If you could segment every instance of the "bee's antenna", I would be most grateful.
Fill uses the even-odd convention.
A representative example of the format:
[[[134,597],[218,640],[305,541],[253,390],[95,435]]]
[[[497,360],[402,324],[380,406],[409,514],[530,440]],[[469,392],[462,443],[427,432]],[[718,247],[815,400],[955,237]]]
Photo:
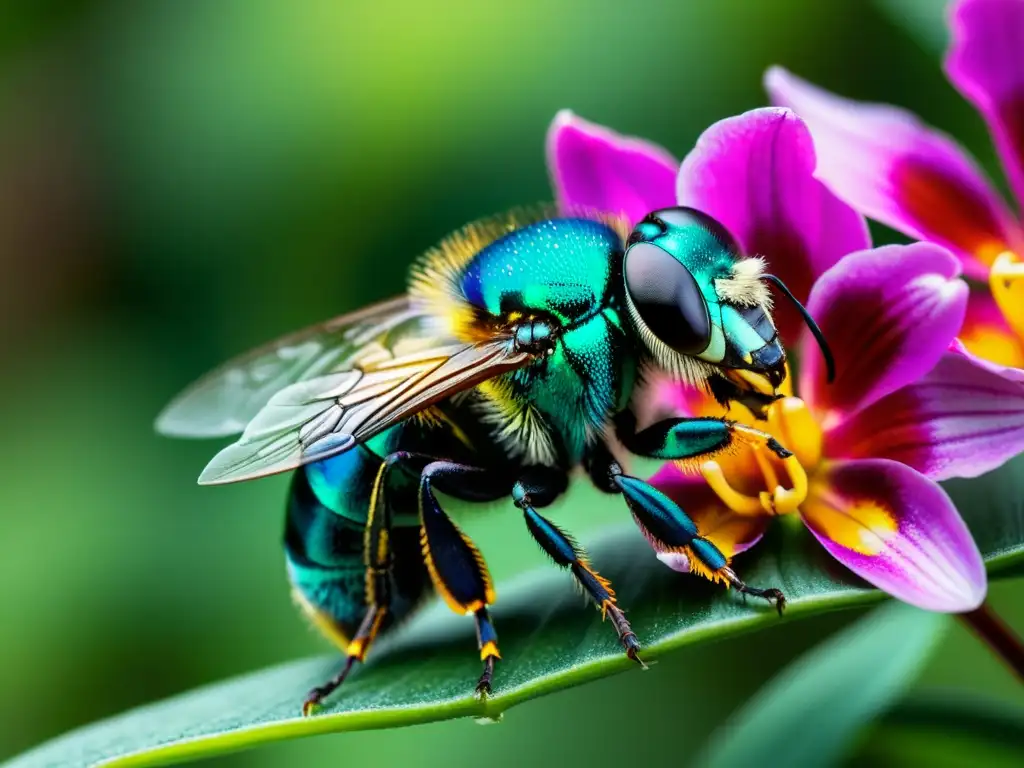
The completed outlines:
[[[835,365],[833,356],[829,346],[820,328],[803,305],[796,298],[779,278],[770,274],[764,274],[760,276],[774,285],[789,299],[801,315],[805,323],[813,335],[822,353],[826,366],[828,383],[833,383],[835,376]]]

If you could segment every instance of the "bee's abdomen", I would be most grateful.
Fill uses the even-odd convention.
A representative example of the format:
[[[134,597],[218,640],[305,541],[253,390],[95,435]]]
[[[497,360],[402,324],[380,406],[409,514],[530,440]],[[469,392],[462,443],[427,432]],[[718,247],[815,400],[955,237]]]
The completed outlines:
[[[343,477],[354,486],[340,489],[334,498],[347,500],[353,508],[336,511],[324,505],[312,488],[305,468],[294,472],[288,500],[284,537],[288,574],[300,603],[322,629],[325,617],[338,626],[344,638],[350,638],[366,612],[365,569],[363,554],[365,507],[370,491],[365,479],[374,477],[381,461],[368,451],[353,451],[350,459],[370,466],[352,466]],[[393,618],[400,618],[411,610],[423,594],[429,581],[420,552],[418,527],[394,528],[391,540],[394,554],[393,581],[394,589]],[[339,643],[345,640],[334,637]]]

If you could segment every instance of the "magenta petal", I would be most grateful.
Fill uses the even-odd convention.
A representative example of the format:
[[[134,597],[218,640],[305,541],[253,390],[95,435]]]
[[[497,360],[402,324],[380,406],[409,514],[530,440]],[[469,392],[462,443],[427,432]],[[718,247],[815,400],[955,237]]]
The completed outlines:
[[[975,609],[983,602],[987,589],[987,578],[981,555],[965,523],[944,491],[935,483],[902,463],[881,459],[840,462],[830,465],[801,510],[806,525],[832,555],[862,578],[903,601],[931,611],[963,612]]]
[[[984,359],[970,352],[958,338],[950,344],[950,351],[968,358],[976,365],[986,369],[1010,381],[1022,384],[1024,384],[1024,369],[1006,365]]]
[[[715,217],[737,238],[746,253],[764,256],[768,261],[770,271],[782,278],[801,301],[806,299],[815,278],[848,253],[871,246],[864,219],[814,179],[815,153],[807,127],[791,111],[775,108],[761,108],[719,121],[706,130],[683,162],[679,173],[677,203],[695,208]],[[799,318],[788,306],[780,305],[778,321],[785,338],[799,328]]]
[[[652,370],[644,375],[644,379],[639,385],[634,397],[632,407],[638,423],[638,427],[642,429],[659,420],[673,417],[698,415],[700,407],[706,402],[708,396],[691,385],[681,382],[664,372]]]
[[[1024,203],[1024,4],[1018,0],[964,0],[955,5],[951,14],[952,44],[945,65],[948,78],[982,113],[988,124],[1005,169],[1019,202]]]
[[[765,84],[773,102],[791,108],[804,119],[813,136],[818,157],[817,175],[836,193],[862,213],[918,239],[929,240],[950,248],[964,261],[965,270],[974,277],[984,278],[986,268],[1002,250],[1013,249],[1020,239],[1020,227],[967,152],[947,136],[928,127],[909,112],[891,106],[856,102],[835,96],[804,81],[777,66],[766,73]]]
[[[675,205],[675,179],[679,164],[669,153],[658,146],[640,139],[622,136],[606,128],[584,120],[566,109],[556,115],[547,135],[547,161],[558,202],[563,209],[586,208],[626,216],[632,225],[652,211]]]
[[[948,251],[929,243],[917,243],[907,246],[886,246],[849,255],[827,272],[816,282],[808,303],[809,312],[816,319],[832,349],[837,371],[835,383],[827,384],[821,355],[805,338],[802,348],[799,394],[820,412],[829,413],[825,426],[920,378],[938,363],[958,331],[965,315],[968,291],[967,284],[958,278],[960,265]]]
[[[826,452],[829,456],[856,458],[876,457],[894,459],[910,466],[934,480],[944,480],[953,477],[975,477],[992,470],[1024,451],[1024,382],[1002,375],[968,354],[949,351],[924,378],[872,404],[826,435]]]

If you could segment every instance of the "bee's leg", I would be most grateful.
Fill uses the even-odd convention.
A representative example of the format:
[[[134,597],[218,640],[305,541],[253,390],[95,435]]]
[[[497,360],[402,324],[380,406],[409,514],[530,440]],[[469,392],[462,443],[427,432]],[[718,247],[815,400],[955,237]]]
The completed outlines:
[[[342,684],[356,663],[364,661],[391,609],[393,583],[392,576],[393,562],[392,517],[391,504],[387,502],[385,491],[389,472],[398,465],[416,472],[431,459],[404,452],[397,452],[387,456],[380,464],[372,488],[363,537],[363,564],[365,568],[365,585],[366,607],[365,613],[354,634],[345,647],[346,661],[340,672],[330,680],[310,691],[303,705],[303,714],[308,715],[315,711],[321,702]]]
[[[423,553],[427,568],[437,592],[454,612],[461,615],[473,614],[476,622],[478,643],[483,670],[476,687],[477,695],[483,697],[490,695],[495,663],[500,657],[497,636],[487,609],[496,600],[493,583],[482,554],[470,538],[459,529],[440,505],[434,493],[435,485],[444,492],[464,500],[485,501],[499,499],[507,493],[508,479],[505,474],[445,461],[435,461],[425,466],[420,479],[419,500]]]
[[[565,473],[559,470],[536,467],[530,469],[529,474],[516,482],[513,488],[513,502],[522,510],[528,529],[540,546],[558,566],[568,569],[602,612],[602,616],[610,619],[629,658],[645,666],[638,654],[640,644],[622,610],[617,603],[615,594],[609,581],[592,568],[584,551],[571,536],[535,510],[535,506],[546,506],[565,490],[568,481]]]
[[[743,582],[732,569],[727,558],[710,540],[702,536],[698,527],[679,505],[655,487],[640,479],[624,474],[620,466],[603,446],[590,457],[589,468],[592,480],[604,491],[623,494],[636,523],[653,547],[660,553],[673,553],[685,557],[690,571],[734,587],[742,593],[760,597],[774,604],[781,615],[786,599],[780,589],[752,587]],[[675,460],[700,459],[727,448],[733,439],[757,440],[782,458],[792,455],[767,433],[720,419],[695,419],[675,418],[659,422],[633,436],[619,435],[627,449],[640,456]],[[744,430],[736,435],[739,426]]]
[[[711,417],[678,417],[661,420],[637,432],[635,416],[629,411],[625,411],[616,418],[615,424],[617,436],[629,452],[638,456],[697,464],[727,450],[738,443],[755,446],[762,446],[785,461],[794,455],[779,443],[772,435],[753,427],[727,419]]]

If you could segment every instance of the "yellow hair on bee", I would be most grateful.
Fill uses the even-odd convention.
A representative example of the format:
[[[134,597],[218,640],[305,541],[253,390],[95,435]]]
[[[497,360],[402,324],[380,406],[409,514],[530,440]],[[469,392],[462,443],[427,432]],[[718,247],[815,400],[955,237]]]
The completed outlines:
[[[484,595],[482,600],[476,600],[467,605],[462,604],[451,592],[441,577],[431,552],[429,541],[425,527],[421,526],[420,533],[420,539],[421,551],[430,577],[438,594],[454,613],[461,615],[468,615],[488,605],[492,605],[497,598],[492,579],[482,554],[471,539],[467,536],[455,525],[456,530],[470,551],[483,581]]]
[[[411,418],[413,422],[426,429],[437,428],[447,428],[454,437],[465,446],[472,448],[470,439],[457,423],[452,420],[446,413],[436,406],[432,406],[414,414]]]
[[[737,454],[744,445],[734,440],[724,446],[710,452],[702,453],[693,457],[673,460],[672,464],[682,472],[686,474],[696,475],[700,475],[702,465],[711,460],[724,456],[731,456]]]
[[[298,589],[292,589],[292,599],[307,619],[312,627],[337,646],[343,653],[350,644],[350,639],[340,626],[325,613],[316,608]]]
[[[459,283],[463,269],[476,254],[492,243],[522,226],[556,216],[558,212],[551,206],[539,206],[535,208],[521,208],[470,223],[443,239],[438,245],[424,253],[414,264],[410,273],[409,294],[416,301],[422,302],[431,314],[448,322],[447,332],[456,338],[468,341],[479,341],[480,331],[475,324],[476,314],[460,294]]]
[[[684,554],[688,558],[690,570],[690,573],[700,576],[716,584],[722,584],[729,589],[730,583],[727,576],[720,570],[713,571],[702,561],[695,554],[689,546],[665,550],[666,551]]]
[[[607,610],[610,605],[616,605],[617,601],[616,594],[609,580],[599,574],[593,567],[588,559],[584,557],[580,557],[578,561],[579,566],[593,577],[607,593],[608,597],[603,601],[599,607],[602,612],[602,620],[606,617]]]
[[[500,378],[484,381],[477,388],[482,397],[474,405],[481,422],[490,427],[496,440],[506,447],[512,458],[523,458],[530,464],[554,464],[558,458],[550,434],[543,418],[531,404],[518,401],[512,393],[510,383]]]
[[[713,571],[699,558],[689,545],[670,547],[651,533],[639,518],[634,514],[633,519],[643,535],[657,553],[669,553],[682,554],[687,558],[689,566],[689,572],[703,577],[714,583],[723,583],[728,587],[729,583],[728,578],[721,570]]]
[[[769,289],[762,279],[767,265],[762,257],[747,257],[734,263],[729,277],[716,279],[715,290],[721,300],[742,306],[761,306],[768,310],[772,308],[772,299]]]
[[[579,217],[601,222],[617,232],[624,243],[628,237],[630,229],[627,221],[623,218],[581,208],[561,210],[553,204],[540,204],[535,206],[517,208],[502,214],[474,221],[446,237],[438,245],[424,253],[414,264],[410,273],[409,293],[413,300],[422,304],[428,313],[442,321],[446,326],[442,330],[452,337],[470,342],[488,338],[490,329],[478,322],[477,310],[467,304],[460,290],[460,281],[465,267],[476,254],[499,239],[522,227],[552,218]]]

